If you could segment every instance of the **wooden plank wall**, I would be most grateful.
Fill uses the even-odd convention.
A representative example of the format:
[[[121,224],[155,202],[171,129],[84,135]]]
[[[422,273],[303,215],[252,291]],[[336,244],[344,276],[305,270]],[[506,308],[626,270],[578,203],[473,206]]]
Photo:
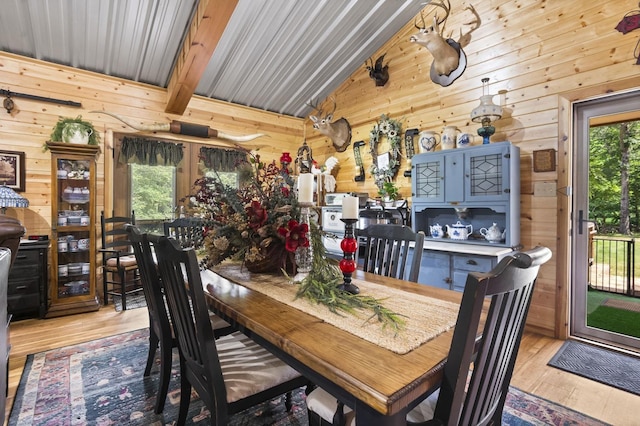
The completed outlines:
[[[491,141],[509,140],[521,148],[521,243],[528,248],[540,244],[552,248],[555,257],[541,270],[528,322],[531,327],[550,335],[566,337],[568,304],[567,249],[568,245],[567,196],[551,197],[533,196],[535,182],[554,182],[560,188],[567,185],[571,142],[570,128],[559,128],[559,120],[570,122],[571,109],[559,107],[573,101],[640,86],[640,66],[634,65],[633,52],[639,37],[638,31],[623,35],[614,29],[625,13],[637,7],[637,2],[541,1],[486,0],[470,2],[451,0],[452,10],[445,31],[458,37],[460,29],[465,33],[474,17],[466,8],[471,2],[481,17],[482,25],[471,34],[470,43],[464,48],[469,63],[463,75],[449,87],[442,87],[429,81],[429,70],[432,57],[426,49],[410,42],[408,37],[416,31],[411,21],[374,55],[374,59],[385,52],[391,78],[384,87],[376,87],[364,65],[333,93],[338,106],[333,117],[346,117],[352,126],[353,141],[364,140],[363,155],[367,173],[365,183],[353,182],[355,164],[351,147],[343,153],[335,153],[329,140],[314,132],[310,122],[306,121],[306,133],[317,161],[321,164],[330,154],[338,158],[337,191],[360,191],[375,196],[377,189],[370,174],[369,132],[382,113],[402,122],[403,130],[414,128],[441,132],[444,125],[455,125],[465,132],[475,134],[479,125],[470,121],[469,112],[478,104],[482,89],[481,78],[490,77],[490,93],[505,92],[493,99],[504,107],[504,117],[495,123],[496,132]],[[533,173],[532,151],[553,148],[561,154],[557,172]],[[409,166],[403,157],[397,181],[404,199],[411,196],[410,179],[401,175]]]

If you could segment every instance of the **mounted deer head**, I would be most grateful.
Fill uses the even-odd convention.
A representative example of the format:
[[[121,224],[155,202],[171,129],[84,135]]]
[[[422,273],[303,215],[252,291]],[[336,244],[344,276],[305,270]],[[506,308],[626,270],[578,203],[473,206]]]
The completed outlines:
[[[313,108],[317,113],[317,115],[310,115],[309,117],[313,124],[314,129],[316,129],[322,134],[330,138],[336,151],[341,152],[345,151],[349,145],[351,140],[351,127],[347,120],[343,117],[331,123],[336,107],[335,99],[332,98],[333,102],[333,108],[331,112],[323,116],[323,111],[317,105],[310,101],[307,105]]]
[[[416,18],[415,27],[420,31],[410,37],[410,41],[424,46],[433,55],[433,62],[431,66],[430,75],[433,82],[447,87],[461,75],[466,67],[466,56],[459,41],[443,37],[444,29],[451,8],[449,0],[432,0],[427,3],[433,6],[444,10],[444,17],[440,18],[436,14],[433,19],[433,25],[427,26],[421,11],[421,26],[419,26]],[[464,37],[468,37],[471,32],[479,27],[480,23],[480,19],[473,6],[468,7],[476,17],[478,19],[470,24],[478,25],[470,31],[464,35],[461,34],[461,41]]]
[[[384,86],[387,82],[389,78],[388,69],[388,65],[383,65],[383,61],[386,54],[382,54],[376,61],[374,66],[373,60],[370,57],[368,60],[371,65],[367,65],[366,67],[369,72],[369,76],[375,81],[376,86]]]

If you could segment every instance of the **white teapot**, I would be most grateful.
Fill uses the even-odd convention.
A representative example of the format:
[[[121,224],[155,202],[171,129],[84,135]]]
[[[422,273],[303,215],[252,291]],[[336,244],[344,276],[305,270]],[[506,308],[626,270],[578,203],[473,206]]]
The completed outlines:
[[[505,239],[506,230],[501,232],[499,226],[498,228],[497,223],[493,223],[493,225],[487,229],[488,228],[482,228],[479,230],[480,234],[484,236],[486,240],[492,243],[500,242]]]
[[[459,220],[456,224],[450,225],[444,225],[447,229],[447,233],[450,239],[463,240],[467,240],[469,236],[473,231],[473,227],[471,224],[467,225],[462,224]]]
[[[444,231],[442,227],[438,224],[436,222],[436,224],[429,227],[430,231],[430,235],[434,238],[442,238],[444,235]]]

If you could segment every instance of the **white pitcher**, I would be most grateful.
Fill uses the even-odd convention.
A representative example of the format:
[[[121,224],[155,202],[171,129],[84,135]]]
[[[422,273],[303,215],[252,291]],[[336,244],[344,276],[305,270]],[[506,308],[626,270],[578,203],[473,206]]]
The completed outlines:
[[[90,136],[93,132],[91,129],[80,123],[67,123],[64,127],[62,131],[62,138],[63,142],[74,144],[87,144]]]
[[[465,133],[461,133],[457,138],[456,142],[457,148],[462,148],[470,146],[475,141],[475,137],[473,134]]]
[[[440,143],[440,135],[434,131],[425,131],[420,132],[419,137],[419,152],[422,153],[431,152],[435,151],[436,146]]]
[[[441,147],[443,150],[448,149],[452,149],[456,147],[457,137],[460,131],[456,126],[445,126],[443,130],[441,141]]]

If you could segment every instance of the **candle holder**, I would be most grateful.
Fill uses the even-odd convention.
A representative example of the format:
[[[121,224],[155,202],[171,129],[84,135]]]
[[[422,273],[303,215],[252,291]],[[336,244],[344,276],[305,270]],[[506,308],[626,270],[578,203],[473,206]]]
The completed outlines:
[[[311,271],[313,264],[313,255],[312,244],[305,247],[299,246],[295,252],[295,258],[297,274],[307,274]],[[310,232],[311,234],[310,214],[313,203],[300,203],[301,208],[300,211],[300,224],[307,224],[308,228],[308,239],[311,240]],[[296,275],[297,278],[301,278],[301,276]]]
[[[346,291],[352,294],[358,294],[360,290],[357,286],[352,283],[352,275],[356,268],[356,262],[354,258],[354,255],[358,248],[358,243],[354,234],[354,225],[359,219],[339,219],[345,223],[345,234],[341,244],[341,248],[344,254],[344,258],[340,261],[339,266],[343,274],[344,282],[337,287],[341,290]]]

